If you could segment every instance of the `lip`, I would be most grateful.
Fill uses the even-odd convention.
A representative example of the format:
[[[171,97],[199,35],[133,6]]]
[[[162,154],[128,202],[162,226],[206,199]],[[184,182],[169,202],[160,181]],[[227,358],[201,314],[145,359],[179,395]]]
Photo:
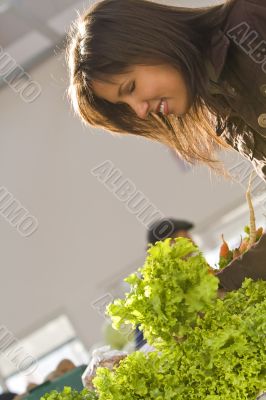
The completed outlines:
[[[162,100],[165,104],[165,111],[164,115],[168,115],[169,111],[168,104],[166,99],[161,99],[156,109],[156,113],[160,112],[160,107]]]

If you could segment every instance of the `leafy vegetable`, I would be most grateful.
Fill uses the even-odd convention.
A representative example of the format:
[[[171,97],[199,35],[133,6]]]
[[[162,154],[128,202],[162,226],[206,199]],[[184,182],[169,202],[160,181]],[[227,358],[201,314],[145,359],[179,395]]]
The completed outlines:
[[[148,250],[149,255],[143,267],[139,270],[139,274],[133,274],[125,280],[131,285],[131,289],[124,300],[119,299],[107,307],[107,312],[112,318],[115,328],[124,324],[139,324],[144,333],[144,337],[153,345],[158,345],[163,342],[175,343],[179,339],[183,338],[199,318],[198,314],[207,311],[217,296],[218,279],[209,273],[210,269],[206,261],[198,249],[188,238],[177,238],[174,245],[171,245],[171,239],[159,242]]]
[[[223,242],[220,248],[220,252],[219,257],[220,255],[219,262],[219,268],[222,269],[224,268],[232,261],[233,257],[233,252],[230,250],[228,245],[224,238],[223,234],[222,236],[222,242]]]
[[[221,400],[254,400],[266,387],[266,342],[265,338],[266,326],[266,282],[246,280],[243,285],[238,291],[227,294],[224,300],[217,299],[215,303],[209,303],[209,309],[197,322],[183,341],[163,347],[161,351],[157,351],[147,354],[137,352],[130,355],[114,370],[98,369],[96,377],[93,382],[99,395],[99,400],[137,400],[141,399],[150,400]]]
[[[123,359],[113,370],[98,368],[93,382],[96,392],[82,391],[80,394],[66,387],[62,393],[52,392],[44,396],[41,400],[128,400],[255,400],[266,388],[266,281],[254,282],[247,278],[239,290],[227,294],[222,301],[217,296],[217,278],[210,274],[210,269],[196,246],[187,239],[179,237],[171,247],[169,239],[158,243],[149,249],[149,254],[143,268],[139,270],[140,276],[133,274],[127,280],[132,288],[124,300],[117,300],[107,309],[118,326],[125,323],[141,324],[143,330],[151,345],[157,346],[157,350],[147,354],[136,352]]]
[[[96,393],[85,388],[80,392],[71,388],[72,387],[64,387],[63,391],[61,392],[54,390],[42,396],[40,400],[95,400],[98,398]]]

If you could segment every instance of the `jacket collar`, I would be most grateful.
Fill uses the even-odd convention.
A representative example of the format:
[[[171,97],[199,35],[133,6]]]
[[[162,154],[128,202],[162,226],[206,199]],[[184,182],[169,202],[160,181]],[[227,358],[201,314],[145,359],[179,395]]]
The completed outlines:
[[[219,79],[225,64],[230,44],[230,40],[225,34],[224,32],[219,29],[213,34],[209,51],[209,59],[210,63],[207,61],[207,67],[210,79],[216,83]]]

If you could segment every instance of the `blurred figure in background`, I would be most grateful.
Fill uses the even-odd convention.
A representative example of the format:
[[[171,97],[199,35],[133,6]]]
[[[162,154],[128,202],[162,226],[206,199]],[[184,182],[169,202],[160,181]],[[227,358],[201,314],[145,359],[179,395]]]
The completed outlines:
[[[77,367],[75,365],[71,360],[67,359],[63,359],[63,360],[59,362],[55,370],[48,374],[50,375],[46,376],[45,381],[51,381],[61,376],[75,368]]]
[[[153,223],[147,233],[147,244],[151,243],[153,245],[158,241],[171,237],[171,238],[184,237],[188,238],[192,240],[192,238],[189,231],[194,227],[194,224],[188,221],[184,220],[180,220],[172,218],[167,218],[169,219],[158,220]],[[166,221],[168,222],[167,226],[170,227],[169,233],[165,232]]]
[[[73,369],[77,367],[75,365],[71,360],[67,359],[63,359],[57,364],[56,368],[47,375],[44,380],[43,383],[39,384],[32,382],[28,383],[27,387],[25,392],[21,394],[16,394],[8,392],[9,393],[4,393],[0,396],[0,400],[22,400],[29,395],[29,393],[40,386],[44,383],[50,381],[52,381],[62,376]]]
[[[1,394],[0,395],[0,400],[13,400],[17,395],[17,393],[9,392],[5,392]]]

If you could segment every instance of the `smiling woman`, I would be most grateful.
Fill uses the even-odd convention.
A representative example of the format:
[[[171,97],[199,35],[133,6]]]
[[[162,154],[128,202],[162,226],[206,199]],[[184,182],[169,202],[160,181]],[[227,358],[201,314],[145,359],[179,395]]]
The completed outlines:
[[[261,0],[229,0],[222,4],[211,7],[197,8],[172,7],[145,0],[103,0],[92,7],[73,24],[70,32],[67,53],[70,76],[69,94],[75,111],[87,124],[120,134],[134,134],[158,141],[171,147],[185,160],[192,163],[204,162],[217,171],[222,171],[222,166],[216,158],[215,153],[216,149],[233,147],[252,161],[259,174],[265,179],[264,173],[266,155],[265,130],[262,126],[258,126],[255,113],[261,113],[259,121],[263,121],[265,98],[259,100],[257,95],[250,101],[250,94],[254,88],[243,85],[250,77],[251,71],[255,72],[259,85],[261,76],[257,62],[246,60],[247,54],[235,45],[232,29],[243,19],[247,21],[256,21],[253,14],[258,17],[266,9]],[[265,16],[258,27],[262,27]]]
[[[129,72],[118,78],[116,84],[109,83],[96,80],[92,82],[92,88],[95,95],[112,103],[119,104],[127,103],[139,118],[146,118],[150,112],[156,113],[160,112],[165,115],[171,114],[182,115],[188,110],[188,96],[186,86],[182,76],[177,70],[169,65],[165,64],[166,65],[146,66],[136,65]]]

